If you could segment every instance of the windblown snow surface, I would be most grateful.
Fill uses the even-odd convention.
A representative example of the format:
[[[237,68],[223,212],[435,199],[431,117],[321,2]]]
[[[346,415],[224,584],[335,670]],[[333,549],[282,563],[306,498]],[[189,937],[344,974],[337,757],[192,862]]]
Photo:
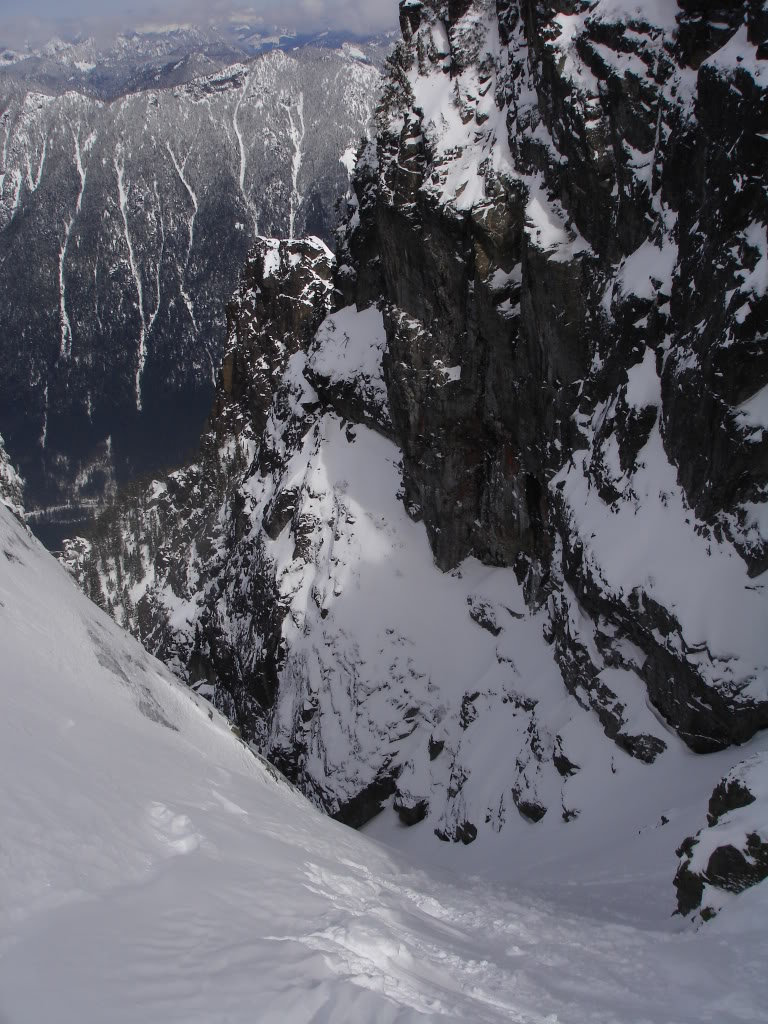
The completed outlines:
[[[399,853],[324,817],[231,734],[229,724],[79,593],[67,575],[6,509],[0,505],[0,673],[3,701],[0,732],[0,1016],[2,1024],[55,1024],[295,1022],[412,1022],[446,1018],[470,1022],[718,1022],[763,1020],[768,992],[765,884],[736,899],[714,922],[695,932],[647,899],[650,890],[671,889],[673,829],[679,837],[703,809],[682,810],[675,823],[630,837],[617,827],[612,841],[596,831],[590,843],[550,850],[538,883],[523,881],[513,857],[467,874],[463,848],[430,842],[454,858],[452,866],[424,870]],[[737,756],[726,754],[696,761],[699,797]],[[693,771],[669,778],[667,798],[692,800]],[[622,826],[633,812],[629,797]]]

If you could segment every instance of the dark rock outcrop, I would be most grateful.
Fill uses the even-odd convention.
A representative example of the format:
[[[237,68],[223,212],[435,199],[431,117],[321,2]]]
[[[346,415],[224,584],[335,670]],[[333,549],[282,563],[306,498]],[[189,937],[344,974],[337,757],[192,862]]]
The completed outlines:
[[[678,912],[685,916],[695,913],[704,921],[712,919],[722,907],[726,893],[738,894],[768,878],[768,819],[765,812],[768,807],[768,776],[765,757],[755,756],[738,765],[717,785],[710,798],[707,827],[685,840],[677,852],[680,862],[674,881],[677,892]]]

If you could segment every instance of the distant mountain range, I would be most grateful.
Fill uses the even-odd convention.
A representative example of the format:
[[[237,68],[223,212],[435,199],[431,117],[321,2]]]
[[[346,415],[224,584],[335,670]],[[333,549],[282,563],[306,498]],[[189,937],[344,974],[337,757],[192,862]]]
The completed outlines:
[[[84,33],[72,39],[52,38],[42,46],[19,48],[4,46],[0,37],[0,88],[5,89],[8,81],[51,93],[72,90],[106,101],[137,91],[181,85],[239,62],[278,50],[295,55],[302,50],[341,51],[358,60],[379,66],[394,43],[394,32],[362,37],[349,32],[331,31],[304,33],[283,27],[265,27],[244,21],[205,26],[186,24],[141,27],[133,31],[120,33],[105,41]]]
[[[0,425],[11,455],[27,478],[27,507],[54,510],[37,518],[78,518],[121,481],[178,461],[196,442],[212,397],[214,376],[226,342],[225,307],[256,233],[283,236],[313,234],[332,241],[337,198],[346,191],[355,151],[368,126],[378,91],[386,38],[351,43],[338,36],[258,36],[241,25],[227,37],[187,28],[122,37],[104,51],[91,42],[54,42],[32,55],[5,53],[0,88]]]

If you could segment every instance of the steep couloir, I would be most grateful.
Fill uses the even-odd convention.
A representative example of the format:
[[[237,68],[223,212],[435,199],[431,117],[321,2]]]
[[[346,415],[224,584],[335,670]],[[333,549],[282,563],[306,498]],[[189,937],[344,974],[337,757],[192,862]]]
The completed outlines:
[[[200,461],[115,506],[95,538],[70,544],[67,560],[80,579],[175,669],[229,712],[266,755],[328,811],[360,825],[389,799],[406,825],[426,821],[439,838],[472,842],[481,830],[500,832],[523,820],[554,830],[623,805],[634,787],[665,790],[697,768],[687,749],[704,754],[745,742],[768,724],[767,476],[768,470],[767,252],[768,14],[763,4],[636,2],[403,1],[400,6],[403,40],[389,64],[374,140],[362,147],[340,230],[336,270],[319,243],[258,243],[229,312],[230,340]]]

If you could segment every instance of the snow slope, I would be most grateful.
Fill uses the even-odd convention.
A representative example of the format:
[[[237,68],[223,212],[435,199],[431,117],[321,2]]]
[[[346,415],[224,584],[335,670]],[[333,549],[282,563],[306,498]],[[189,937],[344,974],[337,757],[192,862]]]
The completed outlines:
[[[631,863],[624,848],[594,856],[603,839],[558,849],[560,881],[522,890],[474,877],[423,872],[371,840],[323,817],[230,733],[229,725],[79,593],[66,574],[4,507],[0,507],[0,637],[3,712],[0,722],[0,1019],[4,1024],[150,1022],[412,1022],[445,1018],[469,1021],[761,1021],[768,992],[766,975],[768,887],[760,886],[701,932],[685,931],[661,917],[630,928],[615,913],[615,889],[626,891],[628,870],[643,871],[652,882],[660,863],[652,845],[638,846]],[[451,846],[457,866],[464,848]]]

